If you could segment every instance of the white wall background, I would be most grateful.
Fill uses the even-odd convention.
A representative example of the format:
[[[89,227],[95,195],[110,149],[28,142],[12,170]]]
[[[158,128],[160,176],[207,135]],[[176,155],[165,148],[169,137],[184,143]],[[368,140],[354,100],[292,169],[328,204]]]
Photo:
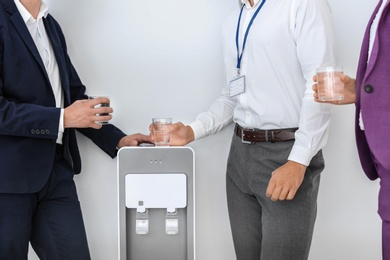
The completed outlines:
[[[69,52],[74,64],[87,88],[90,95],[109,95],[115,111],[112,122],[128,133],[142,132],[146,134],[152,117],[167,116],[188,123],[200,112],[204,111],[219,94],[223,81],[220,30],[222,20],[237,4],[237,0],[151,0],[147,1],[117,0],[48,0],[51,12],[61,24],[68,41]],[[324,151],[327,166],[323,173],[319,199],[318,215],[310,257],[311,260],[381,260],[381,222],[376,212],[377,204],[378,182],[370,182],[364,175],[360,167],[354,141],[354,106],[335,107],[329,142]],[[196,153],[196,176],[197,260],[235,260],[227,212],[225,192],[225,168],[232,132],[229,128],[214,136],[190,144]],[[96,260],[117,260],[117,215],[116,160],[112,160],[85,138],[79,135],[79,141],[83,162],[83,173],[75,177],[83,210],[92,258]],[[333,10],[339,49],[339,59],[347,74],[355,75],[360,46],[366,23],[377,1],[329,0]],[[32,251],[29,259],[38,259]]]

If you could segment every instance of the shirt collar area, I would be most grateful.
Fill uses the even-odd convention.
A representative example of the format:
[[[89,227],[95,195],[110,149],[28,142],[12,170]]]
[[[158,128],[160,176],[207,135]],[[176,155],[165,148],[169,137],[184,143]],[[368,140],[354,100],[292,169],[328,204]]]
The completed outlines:
[[[18,0],[14,0],[15,3],[25,23],[32,21],[40,20],[42,17],[46,18],[48,14],[49,10],[48,7],[44,1],[41,2],[40,10],[38,15],[37,19],[34,19],[27,9],[24,7],[22,3]]]
[[[254,3],[253,7],[250,5],[249,0],[240,0],[242,4],[244,4],[247,9],[253,9],[257,6],[260,1],[261,0],[255,0],[253,1]]]

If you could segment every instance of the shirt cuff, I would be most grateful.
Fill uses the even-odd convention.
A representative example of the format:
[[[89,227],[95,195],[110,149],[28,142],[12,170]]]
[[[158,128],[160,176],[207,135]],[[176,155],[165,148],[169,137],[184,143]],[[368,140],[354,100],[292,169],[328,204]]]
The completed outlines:
[[[311,160],[314,155],[312,150],[296,145],[294,145],[290,154],[288,158],[289,161],[293,161],[304,165],[307,166],[309,165]]]
[[[64,128],[64,109],[61,109],[60,115],[59,126],[58,131],[63,133],[65,129]]]
[[[202,138],[206,136],[206,131],[204,126],[201,121],[195,121],[189,124],[189,125],[192,129],[194,133],[194,141]]]
[[[60,114],[59,123],[58,132],[58,136],[56,141],[58,144],[62,144],[62,140],[64,131],[65,131],[64,126],[64,109],[61,109]]]

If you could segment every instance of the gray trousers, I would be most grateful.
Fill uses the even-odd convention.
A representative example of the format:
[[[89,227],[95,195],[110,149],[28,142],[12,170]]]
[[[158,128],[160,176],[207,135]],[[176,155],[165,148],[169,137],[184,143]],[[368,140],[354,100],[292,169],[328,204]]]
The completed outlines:
[[[228,160],[226,179],[228,208],[233,239],[237,260],[304,260],[308,258],[317,210],[317,198],[321,173],[324,167],[324,161],[321,151],[313,158],[306,172],[304,180],[294,199],[290,201],[272,201],[266,197],[266,190],[273,171],[282,165],[286,163],[294,141],[271,143],[267,142],[251,144],[243,144],[240,138],[234,135]]]

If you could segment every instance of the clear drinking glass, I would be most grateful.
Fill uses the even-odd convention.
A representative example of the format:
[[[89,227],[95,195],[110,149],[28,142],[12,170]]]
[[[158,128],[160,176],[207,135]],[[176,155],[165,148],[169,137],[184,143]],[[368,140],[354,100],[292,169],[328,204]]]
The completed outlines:
[[[344,83],[340,80],[340,76],[343,75],[343,67],[326,67],[324,68],[320,68],[316,70],[317,80],[317,87],[318,99],[321,101],[325,101],[340,100],[344,99]]]
[[[152,126],[153,132],[155,139],[155,146],[169,146],[170,138],[170,133],[169,128],[172,123],[172,119],[170,118],[153,118],[152,121]]]
[[[98,107],[109,107],[110,105],[110,103],[102,103],[97,105],[96,104],[95,108]],[[109,96],[89,96],[89,99],[94,99],[100,97],[104,97],[109,99]],[[108,124],[108,121],[96,121],[97,124],[99,124],[103,125]],[[98,114],[98,116],[106,116],[110,114],[107,113],[100,113],[102,114]]]

